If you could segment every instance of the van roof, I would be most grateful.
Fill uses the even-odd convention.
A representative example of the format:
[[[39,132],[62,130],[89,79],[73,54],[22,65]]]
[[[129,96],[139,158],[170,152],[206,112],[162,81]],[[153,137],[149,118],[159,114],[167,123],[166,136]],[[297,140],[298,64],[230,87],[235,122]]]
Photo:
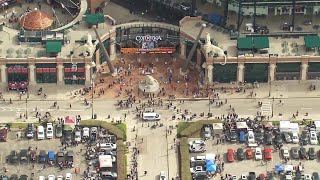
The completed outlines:
[[[156,116],[158,114],[156,113],[143,113],[143,116]]]

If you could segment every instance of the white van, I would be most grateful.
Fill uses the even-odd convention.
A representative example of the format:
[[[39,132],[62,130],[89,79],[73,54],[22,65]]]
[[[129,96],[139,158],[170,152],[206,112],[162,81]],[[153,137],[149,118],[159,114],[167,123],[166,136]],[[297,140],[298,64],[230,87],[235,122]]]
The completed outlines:
[[[248,142],[249,144],[254,143],[255,143],[255,139],[254,132],[251,130],[249,130],[248,133]]]
[[[161,116],[159,114],[155,113],[143,113],[143,120],[150,121],[156,121],[161,119]]]
[[[45,139],[45,131],[43,126],[38,126],[37,131],[37,136],[38,140],[42,140]]]

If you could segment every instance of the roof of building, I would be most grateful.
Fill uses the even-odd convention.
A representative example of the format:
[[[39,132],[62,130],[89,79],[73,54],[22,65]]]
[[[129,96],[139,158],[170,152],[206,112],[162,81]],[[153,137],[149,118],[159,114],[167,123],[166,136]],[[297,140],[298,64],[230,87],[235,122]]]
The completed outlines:
[[[304,36],[304,39],[306,48],[311,48],[320,47],[320,39],[318,35],[315,35],[311,36]]]
[[[254,47],[253,38],[251,37],[240,37],[242,38],[238,38],[238,40],[237,45],[238,49],[253,49]]]
[[[60,41],[47,41],[46,44],[46,52],[49,53],[57,53],[61,52],[62,46],[62,42]]]
[[[253,38],[254,44],[254,48],[259,49],[269,48],[269,38],[266,36],[261,36],[259,37],[255,37]]]

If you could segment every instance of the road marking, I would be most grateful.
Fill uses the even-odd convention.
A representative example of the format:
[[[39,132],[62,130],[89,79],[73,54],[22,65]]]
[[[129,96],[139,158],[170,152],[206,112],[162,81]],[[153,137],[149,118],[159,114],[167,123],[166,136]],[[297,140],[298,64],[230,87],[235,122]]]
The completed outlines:
[[[256,111],[258,109],[247,109],[250,111]]]
[[[300,108],[303,110],[309,110],[313,108],[311,108]]]

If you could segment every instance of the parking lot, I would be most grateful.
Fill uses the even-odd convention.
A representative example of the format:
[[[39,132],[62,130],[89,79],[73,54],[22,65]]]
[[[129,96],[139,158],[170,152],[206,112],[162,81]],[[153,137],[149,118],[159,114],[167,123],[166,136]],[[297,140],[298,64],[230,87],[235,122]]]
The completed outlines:
[[[31,146],[37,153],[37,159],[39,158],[39,154],[40,150],[45,150],[48,154],[48,151],[54,151],[56,154],[61,148],[61,143],[60,138],[46,139],[42,140],[28,139],[24,137],[24,130],[12,129],[8,134],[8,142],[1,142],[0,150],[1,154],[0,159],[2,165],[1,169],[1,173],[6,175],[10,177],[13,174],[22,175],[26,175],[30,178],[32,173],[34,173],[34,179],[38,179],[39,176],[43,176],[48,177],[48,175],[55,175],[56,177],[60,175],[65,176],[66,173],[72,173],[74,178],[80,177],[80,175],[75,174],[75,168],[79,167],[81,172],[85,171],[86,165],[84,156],[85,150],[80,154],[80,149],[85,147],[83,145],[68,147],[64,152],[70,151],[70,150],[74,152],[74,168],[64,168],[62,171],[57,165],[53,166],[49,166],[46,162],[46,168],[42,168],[44,164],[34,163],[34,167],[30,160],[30,156],[28,160],[30,162],[26,164],[19,163],[19,154],[22,149],[27,149]],[[10,160],[9,154],[15,149],[18,153],[18,164],[5,163]],[[21,134],[21,138],[17,138],[17,134]],[[8,170],[4,173],[4,167]]]

